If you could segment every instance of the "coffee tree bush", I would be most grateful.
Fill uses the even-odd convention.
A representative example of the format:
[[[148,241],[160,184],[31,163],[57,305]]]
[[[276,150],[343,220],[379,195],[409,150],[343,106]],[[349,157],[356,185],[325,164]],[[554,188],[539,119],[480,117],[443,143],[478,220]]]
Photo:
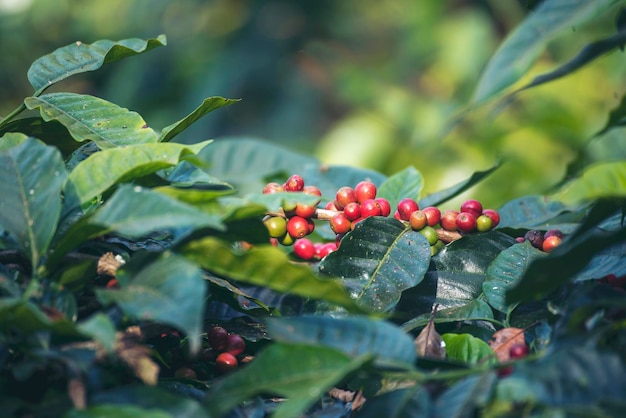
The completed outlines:
[[[621,148],[615,160],[586,165],[583,157],[555,193],[523,196],[505,204],[479,228],[449,225],[442,218],[425,224],[392,212],[410,198],[421,208],[460,210],[446,204],[489,176],[497,176],[499,165],[433,194],[421,195],[425,180],[416,166],[390,176],[354,167],[324,165],[317,160],[253,138],[228,138],[185,145],[172,141],[199,118],[236,100],[210,96],[188,115],[166,127],[154,129],[135,112],[91,95],[46,90],[60,81],[166,45],[165,36],[155,38],[70,44],[36,60],[26,74],[35,92],[0,122],[0,232],[0,409],[4,416],[70,417],[137,416],[169,417],[304,416],[344,417],[501,416],[615,416],[626,409],[626,293],[625,165]],[[554,35],[615,9],[616,1],[545,1],[508,37],[488,65],[476,91],[475,105],[511,98],[520,91],[568,75],[608,52],[618,53],[626,40],[621,14],[613,37],[593,42],[560,67],[510,92]],[[348,229],[340,231],[334,216],[349,213],[337,200],[340,188],[355,188],[363,181],[376,190],[358,201],[362,211],[368,197],[388,201],[390,214],[369,206],[370,216],[353,216]],[[305,237],[319,247],[330,244],[333,251],[297,258],[293,241]],[[616,108],[595,140],[623,125],[624,105]],[[308,211],[304,230],[278,224]],[[549,235],[558,235],[560,245],[540,246]],[[266,225],[269,218],[279,218],[271,228]],[[300,179],[296,187],[287,180]]]

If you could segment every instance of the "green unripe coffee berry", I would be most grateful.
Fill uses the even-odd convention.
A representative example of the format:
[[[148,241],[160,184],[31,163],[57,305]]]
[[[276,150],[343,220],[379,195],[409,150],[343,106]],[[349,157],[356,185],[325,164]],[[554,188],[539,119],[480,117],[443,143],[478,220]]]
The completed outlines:
[[[272,216],[264,221],[265,226],[268,230],[270,237],[277,238],[284,236],[287,230],[287,223],[286,219],[280,216]]]
[[[491,218],[489,216],[485,215],[481,215],[476,218],[476,228],[478,232],[484,232],[488,231],[492,229],[493,222]]]
[[[423,235],[431,246],[435,245],[439,240],[438,234],[434,228],[429,226],[425,226],[418,232]]]

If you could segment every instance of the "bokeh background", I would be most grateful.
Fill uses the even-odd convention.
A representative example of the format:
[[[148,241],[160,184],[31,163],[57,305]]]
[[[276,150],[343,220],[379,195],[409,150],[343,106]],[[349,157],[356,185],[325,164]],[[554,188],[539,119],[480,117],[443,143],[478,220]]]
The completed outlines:
[[[323,162],[369,168],[390,175],[412,164],[425,175],[425,194],[447,187],[502,160],[507,162],[487,180],[468,193],[494,208],[511,199],[528,194],[547,193],[562,181],[571,163],[582,155],[587,161],[620,158],[615,148],[625,149],[618,129],[600,139],[589,139],[605,125],[609,111],[618,105],[626,89],[626,64],[623,53],[613,53],[565,79],[526,91],[506,107],[484,106],[466,113],[483,68],[504,37],[525,17],[534,2],[521,0],[397,0],[393,1],[357,0],[149,0],[0,0],[0,116],[8,113],[33,91],[25,76],[32,61],[54,49],[79,40],[88,44],[99,39],[150,38],[165,33],[169,45],[60,83],[52,89],[93,94],[140,113],[151,126],[159,129],[183,117],[209,96],[240,98],[240,102],[207,115],[177,140],[189,143],[211,138],[239,136],[259,138],[317,157]],[[530,75],[543,73],[574,56],[585,44],[614,34],[614,14],[598,18],[593,24],[575,28],[551,42]]]

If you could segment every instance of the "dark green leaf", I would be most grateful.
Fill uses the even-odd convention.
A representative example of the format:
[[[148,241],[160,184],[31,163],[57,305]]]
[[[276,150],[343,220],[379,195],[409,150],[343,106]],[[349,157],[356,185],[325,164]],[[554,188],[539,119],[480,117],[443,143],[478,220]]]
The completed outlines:
[[[202,104],[191,113],[184,118],[164,128],[161,132],[159,138],[159,142],[167,142],[179,134],[199,119],[208,113],[221,107],[237,102],[240,100],[227,99],[220,97],[209,97],[204,100]]]
[[[166,45],[166,39],[165,35],[160,35],[155,39],[142,40],[136,38],[126,39],[115,42],[108,40],[99,40],[90,45],[77,42],[58,49],[38,59],[32,64],[27,73],[28,79],[38,95],[42,93],[46,88],[73,75],[96,70],[105,64],[148,51],[156,47]]]
[[[200,350],[204,301],[207,293],[207,285],[198,266],[182,257],[168,253],[164,253],[157,260],[147,265],[143,266],[135,273],[127,272],[120,275],[121,290],[101,289],[97,290],[97,296],[103,304],[116,303],[129,317],[141,320],[148,320],[173,326],[185,332],[189,338],[191,351],[195,353]]]
[[[521,228],[532,229],[541,227],[547,228],[551,221],[567,210],[564,204],[556,200],[537,195],[531,195],[511,200],[505,204],[498,210],[501,220],[499,227]]]
[[[483,299],[475,299],[465,304],[445,309],[438,309],[434,318],[434,323],[440,323],[489,320],[493,320],[493,312],[490,306]],[[431,313],[424,313],[413,318],[402,325],[402,328],[406,331],[408,331],[425,326],[429,321]],[[407,303],[412,299],[414,293],[409,291],[406,295]]]
[[[418,203],[420,208],[431,206],[438,206],[447,201],[459,195],[472,187],[491,174],[501,166],[501,162],[486,170],[473,173],[469,178],[450,187],[422,198]]]
[[[352,296],[363,308],[377,312],[389,311],[394,307],[404,290],[415,286],[422,281],[430,260],[430,246],[424,236],[394,219],[379,217],[370,217],[358,223],[354,230],[342,239],[340,247],[322,260],[319,267],[321,273],[334,277],[341,278],[350,290]]]
[[[216,416],[222,416],[240,403],[257,395],[270,393],[286,397],[288,400],[279,405],[272,416],[276,418],[291,418],[300,416],[329,389],[349,374],[361,367],[369,358],[363,356],[352,358],[337,350],[328,347],[292,344],[275,343],[258,353],[255,359],[243,369],[214,384],[206,400],[210,411]]]
[[[204,142],[194,145],[185,145],[173,143],[165,143],[143,144],[110,149],[95,153],[85,160],[80,162],[69,175],[69,180],[80,200],[81,204],[85,205],[113,186],[121,182],[128,181],[153,173],[168,167],[174,166],[184,159],[191,156],[205,146],[208,142]]]
[[[52,332],[55,336],[62,336],[80,338],[84,337],[76,328],[73,322],[64,317],[53,319],[49,318],[38,306],[31,302],[25,301],[20,298],[0,298],[0,328],[6,333],[19,329],[20,331],[26,334],[44,330]]]
[[[36,97],[25,98],[25,105],[31,110],[39,108],[42,117],[46,122],[55,120],[64,125],[75,140],[81,142],[89,140],[93,141],[102,149],[107,149],[129,145],[155,143],[158,138],[153,129],[148,127],[146,123],[140,115],[102,99],[93,96],[70,93],[52,93]]]
[[[405,389],[400,389],[382,394],[373,398],[368,398],[367,401],[359,411],[358,418],[378,418],[382,417],[391,418],[429,418],[433,416],[432,405],[428,391],[422,386],[416,386]]]
[[[203,239],[194,241],[179,249],[180,253],[197,263],[204,268],[218,275],[247,283],[264,286],[282,293],[290,293],[301,296],[330,302],[354,311],[362,311],[350,297],[340,282],[336,280],[324,280],[317,277],[308,266],[292,263],[284,252],[269,245],[265,246],[258,246],[246,251],[237,251],[225,242],[212,237],[208,237]]]
[[[553,38],[572,27],[584,24],[617,4],[620,0],[598,0],[590,2],[586,0],[546,0],[521,23],[505,40],[492,57],[482,75],[475,92],[474,103],[484,102],[519,80],[531,67],[545,47]]]
[[[386,198],[390,203],[391,208],[396,208],[399,201],[404,198],[411,198],[417,201],[419,200],[423,186],[423,178],[420,172],[413,166],[409,166],[403,170],[392,175],[383,182],[378,189],[377,196],[379,197]]]
[[[507,304],[505,295],[508,290],[512,288],[517,284],[532,261],[547,254],[533,247],[528,241],[521,244],[516,244],[502,251],[491,264],[487,271],[487,276],[482,286],[483,292],[486,299],[491,306],[499,311],[508,313],[516,306]]]
[[[470,418],[476,416],[477,411],[489,401],[491,393],[498,379],[495,373],[490,372],[482,375],[468,377],[458,382],[439,396],[435,404],[435,416],[454,418],[459,418],[463,417]]]
[[[164,411],[156,409],[146,409],[131,405],[96,405],[83,410],[70,410],[63,418],[108,418],[112,417],[121,418],[135,418],[141,416],[148,416],[152,418],[175,418],[174,416]]]
[[[80,144],[71,137],[66,127],[57,121],[45,122],[41,117],[29,117],[8,122],[0,132],[20,132],[28,136],[34,137],[49,145],[57,147],[65,157],[69,155],[78,148]]]
[[[77,325],[78,330],[83,334],[89,336],[99,343],[106,352],[111,353],[114,351],[116,338],[116,329],[110,318],[103,313],[99,312],[86,319]]]
[[[34,269],[38,268],[46,252],[54,234],[61,211],[61,191],[67,175],[60,153],[56,148],[47,146],[34,138],[30,138],[0,153],[0,182],[3,186],[3,196],[0,200],[0,227],[12,234],[21,250],[28,255]]]
[[[270,335],[274,340],[280,342],[328,346],[341,351],[352,358],[365,355],[371,355],[379,364],[406,367],[412,367],[416,359],[416,350],[412,339],[399,328],[385,321],[358,317],[350,318],[339,318],[308,316],[301,317],[269,319],[267,324]]]
[[[441,336],[446,345],[447,360],[449,360],[472,364],[481,364],[484,362],[497,363],[497,359],[493,350],[486,342],[470,334],[460,334],[446,333]]]

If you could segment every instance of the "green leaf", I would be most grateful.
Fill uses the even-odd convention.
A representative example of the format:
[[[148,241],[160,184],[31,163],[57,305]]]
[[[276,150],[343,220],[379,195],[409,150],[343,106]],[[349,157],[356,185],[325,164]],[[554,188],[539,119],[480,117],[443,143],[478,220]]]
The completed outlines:
[[[84,335],[79,332],[74,323],[64,317],[53,319],[49,318],[39,307],[32,302],[26,301],[21,298],[0,298],[0,329],[5,333],[9,333],[15,330],[19,330],[26,335],[40,331],[48,331],[57,336],[76,338],[84,338]]]
[[[18,132],[38,139],[49,145],[57,147],[65,157],[69,155],[78,148],[80,144],[75,141],[70,135],[66,127],[57,121],[45,122],[41,117],[30,117],[28,118],[23,118],[8,122],[0,132]]]
[[[69,180],[79,198],[83,206],[100,195],[116,184],[142,177],[168,167],[174,166],[182,160],[193,156],[195,152],[204,147],[209,142],[203,142],[192,146],[174,143],[161,143],[141,144],[119,148],[115,148],[97,152],[79,163],[69,175]]]
[[[437,398],[435,405],[435,411],[433,415],[439,417],[472,417],[477,414],[481,407],[485,406],[490,399],[492,391],[496,384],[498,379],[495,373],[491,372],[480,375],[468,377],[456,383]]]
[[[530,195],[511,200],[503,205],[498,211],[501,218],[500,227],[532,229],[547,228],[555,218],[564,213],[569,209],[560,201],[547,197],[536,195]]]
[[[336,318],[317,316],[301,316],[303,317],[281,318],[269,319],[267,323],[269,333],[273,340],[278,342],[314,345],[321,345],[334,348],[341,351],[352,358],[365,355],[371,355],[377,363],[390,366],[412,367],[416,360],[416,351],[413,339],[399,328],[385,321],[359,317],[345,318]]]
[[[208,113],[221,107],[229,105],[240,100],[227,99],[220,97],[209,97],[204,100],[202,104],[191,113],[182,119],[164,128],[161,132],[159,138],[159,142],[165,142],[169,141],[187,128],[199,119]]]
[[[179,249],[180,253],[197,263],[204,268],[220,276],[247,283],[264,286],[282,293],[290,293],[301,296],[330,302],[354,311],[362,311],[350,297],[340,282],[336,280],[324,280],[317,277],[308,266],[292,263],[284,252],[269,245],[265,246],[256,246],[246,251],[236,251],[227,243],[212,237],[208,237],[190,243]]]
[[[433,416],[433,411],[432,402],[428,390],[421,386],[416,385],[405,389],[399,389],[376,396],[372,398],[368,397],[367,402],[359,409],[358,418],[378,418],[382,417],[395,418],[427,418]]]
[[[348,375],[364,365],[368,358],[364,356],[352,358],[337,350],[328,347],[293,344],[275,343],[258,353],[253,362],[249,363],[246,367],[214,384],[206,400],[209,409],[214,416],[222,416],[242,402],[260,394],[275,394],[289,399],[278,406],[272,416],[276,418],[291,418],[300,416],[328,390]]]
[[[439,206],[449,200],[459,195],[472,187],[494,172],[502,165],[499,161],[497,164],[486,170],[473,173],[469,178],[450,187],[424,197],[418,202],[420,208],[431,206]]]
[[[169,253],[163,253],[157,260],[146,265],[138,266],[138,271],[123,271],[120,277],[121,290],[99,289],[95,292],[102,304],[116,303],[127,316],[140,320],[148,320],[170,325],[177,328],[186,333],[189,339],[191,352],[196,353],[200,348],[204,302],[207,291],[207,284],[203,277],[201,269],[194,263],[189,261],[182,257]]]
[[[493,350],[486,342],[470,334],[459,334],[447,333],[442,335],[442,339],[446,344],[446,349],[447,359],[460,362],[472,364],[480,364],[484,361],[491,363],[497,363],[497,359]]]
[[[0,226],[14,236],[20,249],[28,256],[34,269],[38,268],[54,235],[61,211],[61,191],[67,175],[60,153],[56,148],[45,145],[33,138],[28,139],[0,153],[0,182],[3,186],[3,196],[0,200]]]
[[[78,330],[83,334],[89,336],[99,343],[106,352],[111,353],[114,351],[116,338],[116,328],[108,316],[100,312],[98,312],[81,322],[77,326]]]
[[[547,254],[533,247],[528,241],[527,241],[521,244],[515,244],[501,252],[490,265],[487,271],[487,276],[482,286],[483,292],[489,304],[494,308],[502,312],[507,313],[511,311],[515,306],[507,303],[506,298],[506,292],[515,286],[520,281],[529,265],[536,259]]]
[[[319,267],[321,273],[331,276],[341,278],[360,305],[376,312],[390,311],[400,298],[402,291],[415,286],[422,281],[430,261],[430,246],[424,236],[394,219],[379,217],[370,217],[358,223],[354,230],[342,239],[340,247],[322,260]]]
[[[28,140],[29,138],[28,136],[22,133],[14,133],[10,132],[3,135],[0,139],[0,151],[5,151]]]
[[[166,35],[160,35],[155,39],[142,40],[135,38],[121,40],[117,42],[106,40],[99,40],[90,45],[79,42],[72,43],[38,59],[32,64],[27,73],[28,79],[38,95],[42,93],[45,89],[55,83],[74,75],[99,69],[103,64],[112,62],[148,51],[156,47],[166,45]]]
[[[581,177],[572,180],[558,192],[551,197],[554,199],[572,205],[595,199],[611,197],[626,197],[626,162],[621,161],[611,162],[597,163],[585,169]]]
[[[132,405],[95,405],[83,410],[78,410],[74,409],[65,414],[63,418],[108,418],[112,417],[121,418],[135,418],[141,416],[148,416],[152,418],[174,418],[174,416],[164,411],[156,409],[148,409],[142,408]]]
[[[487,302],[478,298],[464,304],[444,309],[438,309],[434,318],[434,323],[443,323],[469,321],[493,320],[493,311]],[[414,329],[423,327],[430,321],[431,313],[427,312],[417,316],[404,323],[401,327],[407,332]],[[410,291],[406,294],[407,303],[409,303],[415,293]]]
[[[592,137],[597,137],[602,135],[606,133],[614,128],[621,127],[626,125],[626,95],[623,95],[619,105],[614,109],[610,112],[609,117],[604,127]]]
[[[157,142],[157,134],[146,123],[140,115],[102,99],[93,96],[70,93],[51,93],[37,97],[29,97],[24,100],[27,108],[31,110],[39,108],[42,118],[46,121],[57,121],[64,125],[75,140],[79,142],[90,140],[95,142],[101,150],[129,145],[151,143]]]
[[[474,103],[484,102],[519,80],[531,67],[548,43],[558,35],[574,27],[579,26],[608,10],[621,0],[546,0],[525,19],[504,41],[488,63],[481,77],[473,99]]]
[[[396,173],[384,181],[377,190],[377,197],[385,198],[389,201],[392,208],[396,208],[399,201],[404,198],[411,198],[418,202],[423,186],[423,178],[420,172],[411,165],[403,170]]]

